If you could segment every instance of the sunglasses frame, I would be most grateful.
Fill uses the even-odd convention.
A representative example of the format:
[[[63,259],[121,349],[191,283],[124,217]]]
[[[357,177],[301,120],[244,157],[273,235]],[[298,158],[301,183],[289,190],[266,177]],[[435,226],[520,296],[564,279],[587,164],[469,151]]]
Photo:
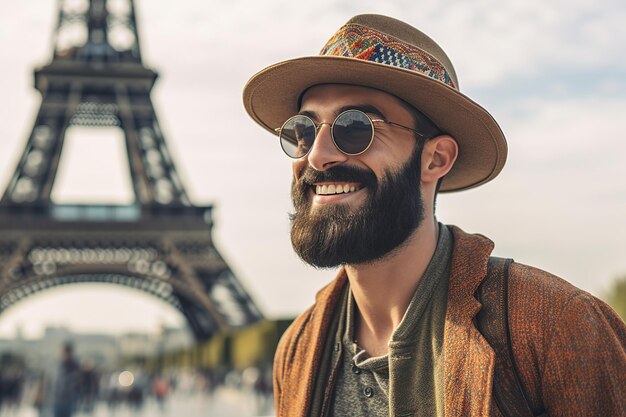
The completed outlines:
[[[429,139],[426,135],[419,131],[401,124],[381,119],[373,119],[363,111],[356,109],[347,109],[336,116],[332,123],[324,122],[317,124],[315,122],[311,117],[305,115],[299,114],[292,116],[285,121],[281,127],[273,130],[278,134],[279,140],[281,144],[281,148],[287,156],[293,159],[300,159],[308,155],[318,135],[319,129],[322,125],[329,125],[331,128],[331,136],[334,146],[342,153],[349,156],[357,156],[362,154],[370,148],[374,139],[376,131],[375,123],[383,123],[405,129],[410,131],[425,139]],[[372,129],[371,137],[367,146],[364,150],[357,153],[349,153],[345,151],[338,146],[334,136],[334,132],[333,128],[336,122],[340,117],[349,112],[357,112],[363,114],[370,122]],[[311,146],[306,153],[300,156],[291,156],[284,148],[282,144],[281,135],[285,125],[296,117],[303,117],[309,119],[315,128],[315,135]]]

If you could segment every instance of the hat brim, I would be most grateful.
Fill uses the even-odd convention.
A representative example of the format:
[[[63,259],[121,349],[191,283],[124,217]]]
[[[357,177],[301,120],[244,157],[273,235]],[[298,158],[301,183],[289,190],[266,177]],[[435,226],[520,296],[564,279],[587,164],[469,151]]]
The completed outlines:
[[[441,192],[458,191],[475,187],[485,183],[496,177],[506,163],[507,145],[503,132],[490,114],[482,107],[455,89],[425,75],[398,67],[345,57],[331,56],[313,56],[284,61],[266,68],[253,76],[244,87],[243,97],[245,109],[254,120],[273,134],[290,117],[298,112],[299,97],[307,89],[318,84],[350,84],[378,89],[392,94],[413,106],[432,120],[441,130],[454,138],[459,145],[459,155],[451,171],[445,176],[440,189]]]

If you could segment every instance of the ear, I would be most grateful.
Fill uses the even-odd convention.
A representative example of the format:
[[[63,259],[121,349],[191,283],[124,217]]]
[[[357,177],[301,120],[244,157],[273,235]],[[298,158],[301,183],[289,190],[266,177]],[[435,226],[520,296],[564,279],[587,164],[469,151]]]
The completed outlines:
[[[425,184],[430,183],[436,184],[438,180],[449,172],[454,164],[458,156],[458,144],[450,135],[442,135],[426,141],[422,152],[421,182]]]

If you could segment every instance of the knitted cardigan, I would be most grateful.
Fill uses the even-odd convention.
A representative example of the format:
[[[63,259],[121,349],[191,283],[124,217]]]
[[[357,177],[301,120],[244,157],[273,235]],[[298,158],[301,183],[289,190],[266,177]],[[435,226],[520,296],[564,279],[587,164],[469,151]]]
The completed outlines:
[[[546,272],[514,262],[510,267],[509,284],[510,331],[515,359],[529,402],[536,413],[547,413],[550,417],[567,416],[626,416],[626,326],[611,308],[593,296]],[[495,244],[484,236],[468,234],[450,225],[454,238],[444,336],[444,380],[445,416],[450,417],[497,417],[501,415],[493,402],[492,391],[494,368],[494,351],[476,328],[473,320],[481,307],[475,296],[476,290],[486,275],[488,259]],[[297,318],[283,336],[277,349],[274,365],[274,392],[277,417],[308,417],[312,410],[321,410],[320,404],[313,404],[313,398],[319,398],[319,387],[328,385],[321,396],[324,404],[332,393],[332,381],[322,380],[329,376],[322,363],[329,340],[333,340],[332,328],[338,313],[336,308],[347,281],[346,271],[340,270],[336,279],[317,293],[315,304]],[[390,416],[411,415],[398,411],[402,404],[390,404]],[[414,381],[408,380],[404,391],[409,392]]]

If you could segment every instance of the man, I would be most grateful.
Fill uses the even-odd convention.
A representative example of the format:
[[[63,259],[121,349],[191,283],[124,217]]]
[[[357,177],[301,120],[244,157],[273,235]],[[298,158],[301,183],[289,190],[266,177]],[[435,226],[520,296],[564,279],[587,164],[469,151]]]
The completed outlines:
[[[318,293],[315,304],[295,320],[281,340],[276,354],[274,377],[277,416],[502,416],[501,403],[497,405],[492,391],[502,382],[495,378],[497,353],[477,327],[477,314],[482,307],[475,294],[487,276],[493,243],[482,235],[468,235],[458,228],[437,223],[435,216],[436,193],[474,188],[496,177],[504,165],[507,149],[504,135],[488,112],[460,93],[452,64],[438,45],[420,31],[398,20],[376,15],[355,16],[330,39],[318,56],[289,60],[269,67],[252,77],[244,91],[244,104],[251,117],[264,128],[278,134],[283,151],[293,159],[293,212],[291,236],[294,249],[303,260],[317,267],[342,266],[336,279]],[[598,299],[545,272],[515,262],[508,267],[508,316],[512,352],[526,403],[534,415],[567,416],[626,416],[626,328],[612,310]]]
[[[59,365],[58,372],[54,389],[54,417],[71,417],[76,409],[78,399],[78,395],[80,374],[80,367],[73,354],[74,351],[72,343],[65,343],[62,349],[61,360]]]

